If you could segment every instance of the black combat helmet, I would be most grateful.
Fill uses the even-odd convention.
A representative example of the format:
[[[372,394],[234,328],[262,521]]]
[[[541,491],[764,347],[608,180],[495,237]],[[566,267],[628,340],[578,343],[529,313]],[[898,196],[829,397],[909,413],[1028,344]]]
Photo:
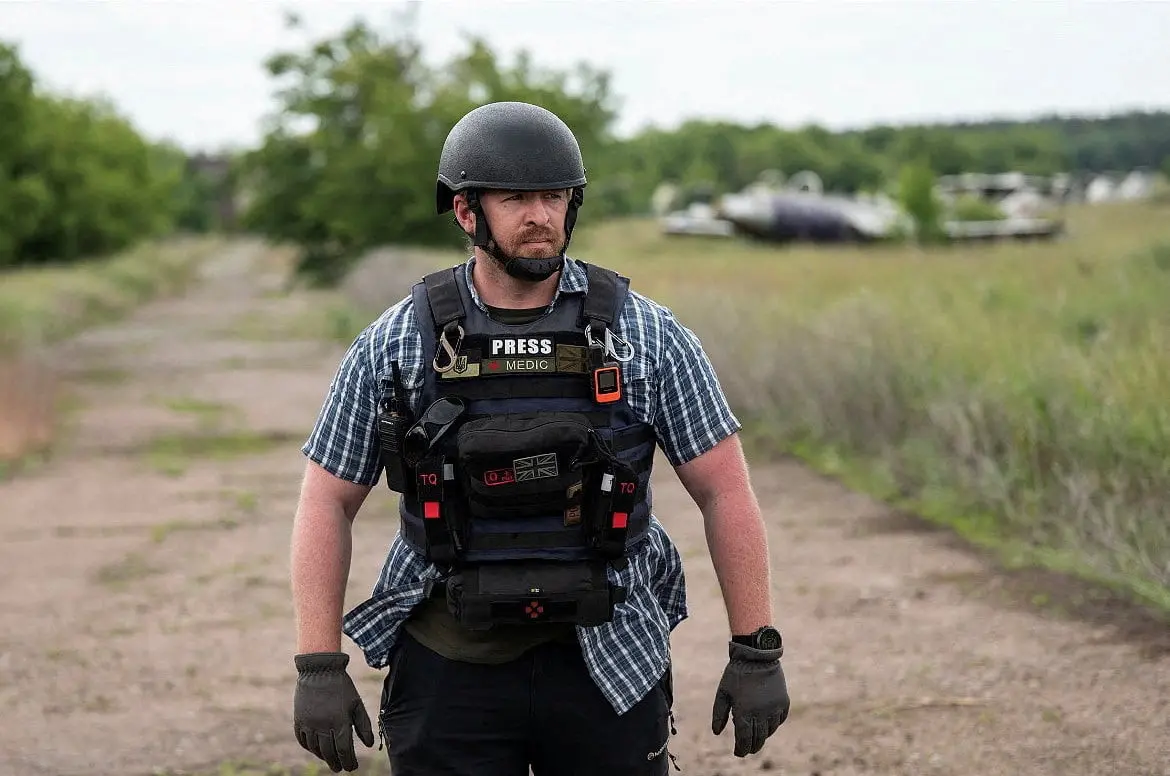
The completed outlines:
[[[455,192],[466,191],[468,204],[477,217],[473,243],[500,261],[512,276],[534,280],[547,278],[561,268],[587,181],[581,152],[574,134],[560,118],[541,106],[520,102],[495,102],[475,108],[458,121],[446,137],[440,158],[436,188],[436,204],[439,215],[452,210]],[[572,189],[564,226],[566,237],[558,256],[550,259],[532,259],[506,256],[492,238],[478,198],[479,191],[487,189],[518,190],[530,191]]]

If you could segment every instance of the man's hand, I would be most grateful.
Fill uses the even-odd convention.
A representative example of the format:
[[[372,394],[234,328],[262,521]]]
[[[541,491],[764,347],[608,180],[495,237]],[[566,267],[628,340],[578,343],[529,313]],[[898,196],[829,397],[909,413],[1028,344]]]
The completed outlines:
[[[315,652],[296,655],[294,659],[299,674],[295,692],[293,721],[294,733],[301,746],[324,761],[335,774],[341,770],[354,771],[358,766],[353,739],[354,729],[368,747],[373,747],[375,741],[370,720],[360,696],[346,670],[350,656],[341,652]]]
[[[759,650],[734,642],[729,642],[729,661],[717,689],[712,714],[712,732],[717,736],[724,730],[730,714],[734,716],[735,756],[742,757],[759,752],[767,740],[787,718],[790,707],[790,701],[783,672],[779,660],[783,650]]]

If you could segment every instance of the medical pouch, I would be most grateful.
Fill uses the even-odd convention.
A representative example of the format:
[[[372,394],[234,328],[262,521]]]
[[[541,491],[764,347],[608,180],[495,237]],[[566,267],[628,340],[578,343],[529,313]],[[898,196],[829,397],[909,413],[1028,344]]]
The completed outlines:
[[[546,516],[561,513],[579,503],[581,490],[589,484],[587,465],[596,461],[593,431],[584,415],[565,412],[500,414],[466,422],[457,434],[457,468],[466,498],[470,517],[505,519]]]
[[[589,627],[612,621],[614,605],[626,601],[626,589],[610,584],[604,562],[563,562],[530,561],[519,563],[484,563],[465,569],[451,577],[446,584],[446,602],[449,611],[463,626],[473,630],[485,629],[498,624],[518,624],[534,622],[562,622]]]

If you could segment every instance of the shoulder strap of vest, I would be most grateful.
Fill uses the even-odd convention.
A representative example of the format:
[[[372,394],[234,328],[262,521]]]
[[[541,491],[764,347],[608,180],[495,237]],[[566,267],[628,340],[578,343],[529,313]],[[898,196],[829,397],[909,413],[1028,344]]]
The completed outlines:
[[[615,271],[589,263],[581,262],[585,267],[587,274],[587,289],[581,312],[582,324],[589,324],[594,329],[603,329],[611,327],[618,312],[617,307],[619,292],[619,276]]]
[[[462,265],[426,274],[423,280],[434,326],[437,332],[443,331],[448,325],[462,321],[466,314],[456,279],[455,272],[462,270]]]

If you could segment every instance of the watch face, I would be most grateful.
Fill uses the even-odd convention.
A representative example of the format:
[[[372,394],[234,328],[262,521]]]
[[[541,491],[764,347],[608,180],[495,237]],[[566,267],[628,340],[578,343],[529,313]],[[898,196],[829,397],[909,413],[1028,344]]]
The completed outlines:
[[[757,637],[758,648],[765,650],[772,650],[779,649],[782,643],[781,634],[775,628],[762,628]]]

